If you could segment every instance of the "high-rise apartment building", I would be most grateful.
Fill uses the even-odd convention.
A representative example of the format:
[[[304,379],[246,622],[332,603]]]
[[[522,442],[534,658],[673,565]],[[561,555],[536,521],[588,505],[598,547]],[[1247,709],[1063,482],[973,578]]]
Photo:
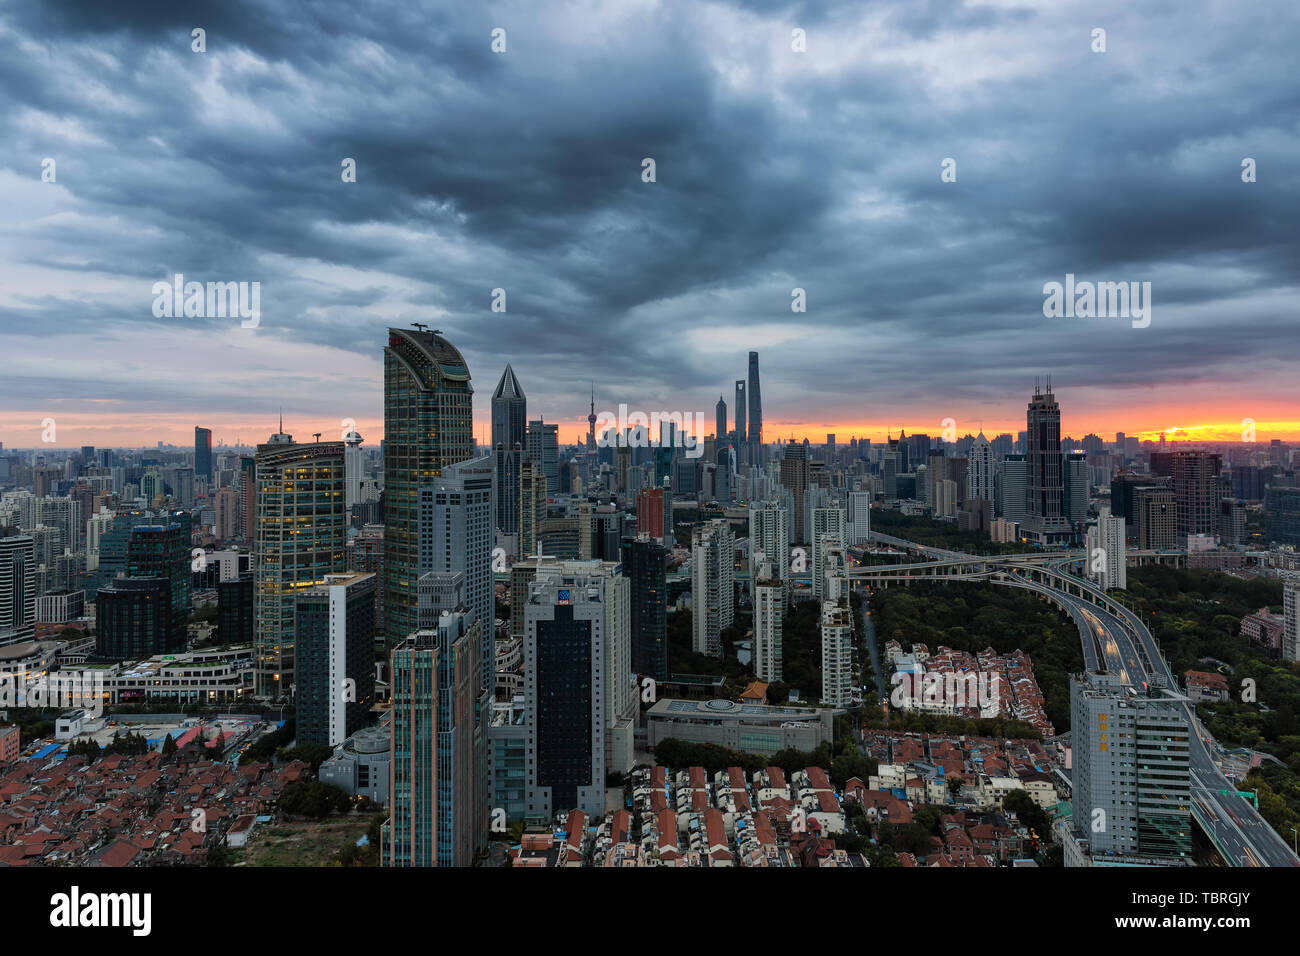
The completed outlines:
[[[295,443],[282,429],[266,443],[258,446],[256,456],[255,589],[256,645],[257,662],[255,687],[258,696],[272,698],[287,695],[294,680],[295,599],[298,592],[324,583],[327,575],[346,572],[346,524],[344,444],[340,442]]]
[[[966,498],[985,500],[991,504],[994,500],[994,478],[996,471],[996,461],[992,447],[981,430],[972,442],[968,455],[967,481]]]
[[[724,655],[720,633],[734,622],[734,537],[726,519],[712,519],[706,523],[695,528],[692,540],[692,597],[693,651],[721,659]]]
[[[547,479],[538,461],[527,457],[522,461],[519,474],[518,539],[517,549],[519,559],[528,558],[538,554],[541,526],[547,514]]]
[[[1214,534],[1217,530],[1219,456],[1197,451],[1177,451],[1172,456],[1172,485],[1177,507],[1177,533],[1180,546],[1186,546],[1187,536],[1198,534]]]
[[[484,456],[448,466],[420,492],[419,539],[419,572],[459,573],[463,575],[465,602],[482,624],[481,647],[481,681],[483,689],[491,691],[494,685],[495,641],[494,625],[495,595],[492,569],[494,460],[492,456]]]
[[[1087,528],[1085,567],[1086,577],[1104,590],[1126,588],[1125,522],[1123,518],[1111,516],[1109,506],[1101,506],[1097,521]]]
[[[783,456],[780,462],[779,479],[781,486],[792,494],[794,506],[794,533],[802,535],[805,528],[805,506],[804,497],[809,484],[809,463],[807,457],[807,450],[803,443],[790,442],[785,445]]]
[[[826,600],[821,603],[822,699],[823,706],[846,707],[852,705],[853,675],[853,631],[851,613],[848,606],[837,600]]]
[[[1284,626],[1281,644],[1281,660],[1288,664],[1300,663],[1300,580],[1289,578],[1284,581]]]
[[[750,505],[750,580],[757,580],[756,573],[760,564],[764,561],[770,562],[769,576],[784,582],[789,578],[791,561],[790,549],[789,513],[781,502],[769,501]]]
[[[812,510],[812,560],[814,596],[819,602],[824,598],[821,569],[827,545],[832,544],[844,545],[847,516],[845,511],[837,507],[819,507]]]
[[[212,495],[214,514],[213,534],[221,542],[233,541],[240,535],[239,508],[238,495],[234,489],[224,486]]]
[[[764,561],[758,568],[754,578],[753,655],[755,676],[760,680],[770,682],[783,681],[783,622],[786,610],[785,585],[783,580],[775,575],[773,561]]]
[[[25,642],[33,639],[35,632],[37,590],[35,548],[34,540],[29,534],[0,538],[0,646]]]
[[[870,515],[870,506],[873,494],[868,490],[851,491],[847,497],[847,515],[848,523],[846,534],[849,540],[845,543],[854,546],[863,546],[868,543],[871,528]]]
[[[323,584],[300,591],[296,596],[295,676],[296,730],[297,742],[335,747],[367,724],[375,699],[374,689],[375,599],[377,580],[374,574],[352,572],[326,575]]]
[[[1137,547],[1142,550],[1173,550],[1179,547],[1180,542],[1177,532],[1177,507],[1173,490],[1163,487],[1152,486],[1140,488],[1133,493],[1133,504],[1136,514],[1136,535]],[[1181,543],[1185,548],[1185,538]]]
[[[417,325],[411,329],[390,328],[385,354],[384,496],[385,550],[383,574],[384,633],[390,644],[405,638],[417,625],[417,597],[419,570],[419,493],[449,465],[474,458],[472,411],[473,391],[469,369],[459,351],[439,333]]]
[[[253,542],[255,534],[256,510],[256,464],[254,456],[240,456],[238,474],[238,490],[240,501],[240,536],[246,542]]]

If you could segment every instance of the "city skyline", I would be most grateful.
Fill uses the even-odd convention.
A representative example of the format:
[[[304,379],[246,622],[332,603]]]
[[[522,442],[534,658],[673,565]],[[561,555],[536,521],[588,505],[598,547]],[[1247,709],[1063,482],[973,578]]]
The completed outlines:
[[[41,442],[45,419],[17,424],[12,416],[0,411],[0,446],[6,449],[74,449],[86,444],[101,448],[149,448],[161,443],[178,447],[193,447],[193,429],[198,423],[212,430],[212,447],[255,447],[277,431],[279,405],[265,415],[241,420],[234,425],[223,425],[221,413],[206,413],[199,421],[170,416],[170,424],[140,424],[125,430],[99,424],[85,425],[83,415],[54,415],[58,439],[54,442]],[[1144,421],[1109,420],[1101,426],[1075,410],[1074,389],[1054,378],[1056,391],[1066,397],[1061,436],[1079,440],[1091,433],[1110,443],[1118,431],[1142,441],[1202,443],[1241,443],[1250,419],[1254,426],[1255,443],[1300,441],[1300,420],[1271,419],[1248,416],[1240,420],[1221,420],[1188,424],[1188,407],[1181,404],[1176,425],[1142,427],[1148,419],[1143,412],[1127,413]],[[926,421],[910,413],[903,419],[889,420],[882,417],[834,422],[819,421],[793,422],[780,416],[781,408],[766,404],[763,443],[808,439],[813,445],[822,443],[829,432],[842,444],[854,438],[880,442],[901,432],[940,435],[946,426],[942,418]],[[1005,401],[996,404],[1005,410],[980,419],[952,416],[958,437],[983,431],[986,436],[1024,431],[1024,412],[1020,392],[1031,386],[1032,371],[1008,383]],[[319,431],[325,440],[340,440],[346,430],[341,423],[350,418],[364,438],[363,447],[377,447],[384,436],[382,413],[368,419],[351,415],[324,418],[318,414],[286,414],[287,430],[300,441]],[[544,410],[534,413],[530,405],[529,415],[560,426],[560,444],[573,446],[585,441],[588,426],[587,415],[558,421]],[[480,387],[475,396],[473,421],[475,442],[484,449],[490,445],[491,391]],[[527,380],[525,363],[510,357],[497,370],[480,373],[496,382],[508,363],[522,382]],[[667,399],[661,404],[622,402],[632,409],[650,411],[682,406]],[[619,402],[602,403],[597,385],[596,412],[617,412]],[[375,391],[382,397],[382,370]],[[730,421],[732,395],[726,396]]]
[[[334,6],[311,18],[250,2],[206,10],[206,51],[191,51],[191,14],[162,7],[124,22],[91,3],[6,9],[0,39],[12,109],[0,121],[9,156],[0,167],[6,204],[0,310],[8,345],[0,388],[0,442],[34,446],[49,416],[75,445],[181,441],[197,421],[227,441],[262,442],[278,406],[304,435],[352,417],[371,443],[380,437],[380,340],[386,327],[419,320],[446,328],[484,384],[512,362],[538,412],[581,435],[591,380],[606,404],[707,410],[744,370],[747,350],[764,352],[765,437],[880,436],[905,407],[908,431],[947,419],[1006,430],[1019,416],[1003,397],[1031,376],[1050,371],[1070,400],[1070,431],[1142,433],[1255,419],[1263,437],[1300,438],[1287,372],[1300,353],[1293,336],[1297,135],[1275,119],[1295,93],[1285,79],[1299,12],[1265,4],[1259,16],[1195,2],[1177,19],[1114,2],[1043,9],[991,6],[943,17],[901,3],[792,11],[686,4],[667,20],[636,4],[501,13],[371,16]],[[1045,318],[1044,285],[1074,276],[1093,282],[1151,282],[1149,326],[1117,318]],[[155,315],[153,285],[179,274],[194,282],[260,283],[260,321]],[[1106,52],[1094,52],[1090,33],[1100,23],[1110,31]],[[479,400],[474,435],[484,442],[489,409]],[[509,35],[504,54],[490,48],[495,26]],[[1243,157],[1259,164],[1255,182],[1242,181]],[[806,312],[791,312],[794,290],[806,293]],[[1187,62],[1215,62],[1215,70],[1188,74]],[[792,50],[792,29],[805,31],[805,50]],[[654,182],[642,181],[645,158],[656,162]]]

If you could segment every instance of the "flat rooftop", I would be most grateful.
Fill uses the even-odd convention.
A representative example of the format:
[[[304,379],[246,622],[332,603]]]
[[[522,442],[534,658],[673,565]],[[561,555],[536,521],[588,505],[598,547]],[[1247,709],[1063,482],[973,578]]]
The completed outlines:
[[[822,712],[808,709],[751,703],[739,703],[725,699],[703,700],[686,700],[665,698],[658,701],[648,712],[650,716],[665,717],[694,718],[723,721],[771,722],[804,721],[812,722],[820,719]]]

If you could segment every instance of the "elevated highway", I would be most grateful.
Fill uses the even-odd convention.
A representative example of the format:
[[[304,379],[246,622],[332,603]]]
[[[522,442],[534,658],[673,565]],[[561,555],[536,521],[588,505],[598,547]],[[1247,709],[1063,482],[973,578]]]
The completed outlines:
[[[920,562],[850,568],[847,575],[855,581],[888,583],[927,580],[988,581],[1037,593],[1069,615],[1079,630],[1085,666],[1089,671],[1113,674],[1134,688],[1162,693],[1186,713],[1192,731],[1190,749],[1192,814],[1222,857],[1232,866],[1300,866],[1300,858],[1226,778],[1214,758],[1219,746],[1200,721],[1191,702],[1182,694],[1170,668],[1140,615],[1081,576],[1085,555],[1083,551],[1037,552],[1027,554],[980,556],[927,546],[871,531],[871,539],[927,558]],[[1139,564],[1159,560],[1177,564],[1181,555],[1174,553],[1138,552]]]

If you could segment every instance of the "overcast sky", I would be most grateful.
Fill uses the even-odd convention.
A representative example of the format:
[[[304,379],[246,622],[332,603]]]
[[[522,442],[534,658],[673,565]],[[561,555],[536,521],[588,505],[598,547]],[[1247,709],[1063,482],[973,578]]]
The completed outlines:
[[[59,445],[190,442],[194,424],[213,426],[217,440],[265,441],[283,405],[286,429],[303,438],[353,417],[369,443],[382,434],[382,351],[388,326],[424,322],[441,329],[465,355],[475,382],[477,434],[486,437],[490,394],[508,360],[528,395],[530,416],[561,422],[563,441],[578,434],[594,379],[598,407],[711,413],[759,349],[767,437],[882,436],[885,428],[1018,430],[1035,376],[1052,374],[1069,435],[1221,424],[1234,439],[1244,417],[1258,421],[1259,437],[1300,436],[1297,392],[1300,250],[1300,4],[1187,0],[949,3],[903,0],[896,3],[336,3],[10,2],[0,9],[0,436],[6,448],[37,446],[44,417],[57,420]],[[260,282],[260,326],[242,329],[238,318],[155,317],[153,285],[179,273],[191,281]],[[1151,324],[1137,329],[1128,318],[1044,318],[1044,285],[1077,280],[1151,283]],[[805,289],[807,312],[792,312],[792,289]],[[356,183],[341,181],[343,159],[356,160]],[[1255,160],[1257,182],[1242,182],[1243,158]],[[206,53],[192,52],[194,28],[206,30]],[[491,311],[494,288],[506,290],[506,312]],[[655,159],[657,182],[642,182],[644,158]],[[940,180],[944,159],[955,159],[956,182]],[[505,53],[492,52],[494,28],[505,30]],[[55,159],[55,182],[42,181],[43,159]]]

